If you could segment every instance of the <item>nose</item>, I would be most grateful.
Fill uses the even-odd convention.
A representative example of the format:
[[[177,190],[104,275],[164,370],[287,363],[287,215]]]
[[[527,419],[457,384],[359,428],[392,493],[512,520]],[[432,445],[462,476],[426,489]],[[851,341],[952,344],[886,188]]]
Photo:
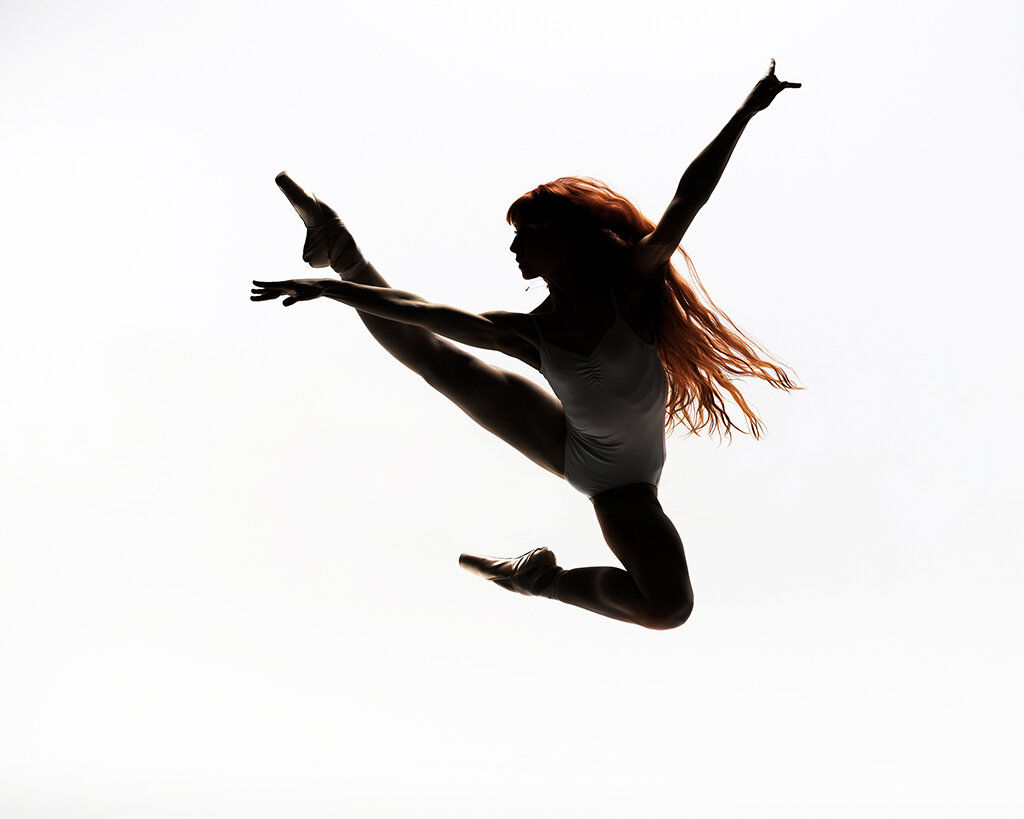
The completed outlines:
[[[518,233],[513,239],[512,243],[510,245],[509,249],[514,253],[516,252],[518,240]]]

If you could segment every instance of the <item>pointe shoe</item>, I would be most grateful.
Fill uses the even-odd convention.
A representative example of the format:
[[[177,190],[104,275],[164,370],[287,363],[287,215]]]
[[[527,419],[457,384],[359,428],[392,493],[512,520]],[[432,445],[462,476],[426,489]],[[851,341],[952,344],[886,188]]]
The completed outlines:
[[[308,193],[283,171],[275,177],[275,181],[302,220],[307,229],[302,257],[304,261],[314,268],[332,267],[338,274],[348,270],[363,261],[363,257],[337,212],[332,208]]]
[[[554,579],[562,570],[557,567],[555,555],[544,546],[533,550],[517,558],[505,559],[467,554],[462,554],[459,559],[460,566],[468,571],[505,588],[529,596],[543,595]]]

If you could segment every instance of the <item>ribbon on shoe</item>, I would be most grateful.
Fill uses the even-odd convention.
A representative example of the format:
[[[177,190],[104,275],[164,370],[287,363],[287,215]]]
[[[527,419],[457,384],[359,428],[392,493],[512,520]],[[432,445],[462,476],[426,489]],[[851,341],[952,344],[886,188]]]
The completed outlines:
[[[554,580],[562,571],[557,565],[555,555],[545,547],[540,547],[516,558],[505,559],[467,554],[462,554],[459,559],[460,566],[468,571],[505,588],[525,595],[536,596],[543,596]]]
[[[365,261],[362,255],[337,212],[332,208],[308,193],[283,171],[275,177],[275,181],[306,226],[307,232],[302,255],[303,261],[315,268],[331,267],[341,275]]]

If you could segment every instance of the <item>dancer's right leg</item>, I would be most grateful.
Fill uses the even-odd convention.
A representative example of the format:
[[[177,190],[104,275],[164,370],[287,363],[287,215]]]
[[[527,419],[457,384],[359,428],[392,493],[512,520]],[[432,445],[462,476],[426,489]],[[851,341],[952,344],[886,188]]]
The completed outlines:
[[[454,403],[480,425],[505,441],[542,467],[562,478],[564,468],[565,422],[561,405],[555,398],[533,382],[517,374],[489,365],[450,342],[424,329],[360,312],[359,316],[371,334],[384,349]],[[363,258],[351,236],[335,212],[309,195],[285,174],[279,174],[277,182],[310,231],[303,258],[315,267],[330,265],[343,279],[373,286],[390,287],[385,279]]]

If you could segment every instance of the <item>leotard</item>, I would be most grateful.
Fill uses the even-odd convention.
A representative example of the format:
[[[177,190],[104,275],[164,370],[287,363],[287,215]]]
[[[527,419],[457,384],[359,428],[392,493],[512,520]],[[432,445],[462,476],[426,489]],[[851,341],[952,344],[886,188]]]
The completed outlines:
[[[621,316],[613,294],[616,316],[612,324],[590,355],[582,355],[550,343],[540,333],[540,370],[563,405],[567,426],[564,475],[569,485],[589,497],[612,488],[633,483],[648,483],[658,486],[665,458],[666,377],[656,346],[641,340]]]

